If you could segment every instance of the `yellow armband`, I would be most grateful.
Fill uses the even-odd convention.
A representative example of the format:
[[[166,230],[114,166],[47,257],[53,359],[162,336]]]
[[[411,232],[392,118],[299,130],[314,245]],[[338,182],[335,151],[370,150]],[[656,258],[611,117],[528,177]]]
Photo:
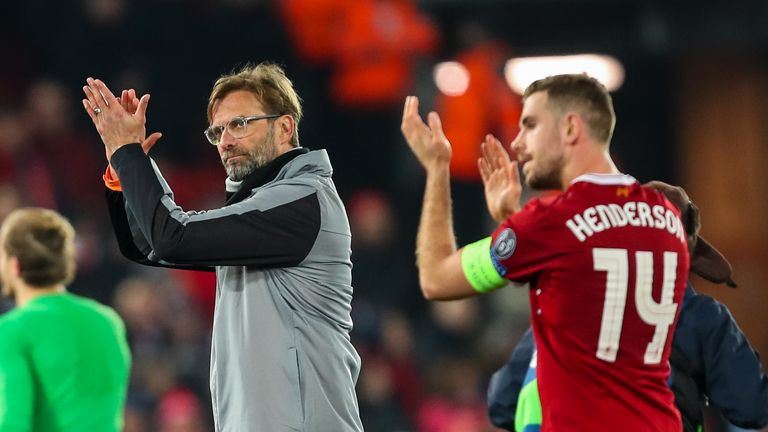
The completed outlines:
[[[484,293],[492,291],[505,285],[506,281],[497,271],[492,261],[491,254],[491,237],[487,237],[483,239],[465,246],[462,251],[461,261],[463,273],[471,285],[477,292]]]

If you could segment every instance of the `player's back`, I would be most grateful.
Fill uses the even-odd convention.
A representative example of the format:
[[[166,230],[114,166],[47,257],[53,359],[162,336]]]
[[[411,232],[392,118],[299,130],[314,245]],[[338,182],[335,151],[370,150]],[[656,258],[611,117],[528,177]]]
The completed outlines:
[[[592,430],[673,431],[681,428],[672,393],[667,386],[669,348],[688,272],[688,251],[679,212],[658,192],[644,188],[629,176],[612,175],[606,176],[589,175],[580,177],[567,191],[555,198],[532,202],[518,218],[510,218],[508,226],[517,233],[518,250],[503,264],[509,268],[507,279],[531,281],[531,309],[537,344],[544,430]]]
[[[31,429],[50,431],[115,431],[121,429],[130,363],[130,355],[122,322],[114,311],[91,300],[65,293],[37,297],[23,307],[10,312],[0,322],[0,332],[8,345],[3,351],[15,350],[24,366],[17,374],[29,374],[29,380],[16,382],[27,384],[10,390],[11,397],[32,397]],[[0,423],[12,422],[21,420],[3,419]],[[6,413],[11,417],[23,413]]]

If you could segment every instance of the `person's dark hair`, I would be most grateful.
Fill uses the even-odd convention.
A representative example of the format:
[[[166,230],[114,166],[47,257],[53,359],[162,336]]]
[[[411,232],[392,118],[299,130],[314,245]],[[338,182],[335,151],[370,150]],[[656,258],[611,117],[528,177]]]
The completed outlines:
[[[684,225],[690,256],[690,271],[714,283],[724,283],[732,288],[737,286],[732,277],[732,266],[721,252],[699,235],[701,225],[699,209],[690,199],[683,188],[658,181],[652,181],[643,185],[663,193],[668,200],[680,210],[682,221]]]
[[[7,255],[18,258],[21,278],[29,285],[33,287],[48,287],[58,284],[68,284],[75,276],[75,261],[74,228],[64,217],[51,210],[39,208],[24,208],[15,210],[8,215],[0,229],[1,246]]]
[[[290,115],[294,120],[295,126],[291,140],[291,144],[295,147],[299,145],[298,126],[302,116],[301,100],[294,88],[292,83],[280,66],[266,62],[255,65],[247,65],[238,71],[219,77],[213,87],[209,99],[207,113],[209,124],[213,119],[213,112],[215,104],[234,91],[243,90],[252,92],[259,100],[267,114]]]
[[[547,92],[549,107],[559,115],[572,111],[578,112],[585,120],[593,137],[600,142],[609,144],[615,126],[616,118],[611,97],[606,87],[597,80],[584,74],[565,74],[551,76],[534,82],[527,87],[523,95],[523,100],[538,92]]]

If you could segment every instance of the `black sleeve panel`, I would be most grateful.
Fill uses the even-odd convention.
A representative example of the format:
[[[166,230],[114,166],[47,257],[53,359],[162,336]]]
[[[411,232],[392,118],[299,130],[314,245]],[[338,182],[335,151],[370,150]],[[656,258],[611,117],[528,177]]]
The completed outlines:
[[[284,267],[296,265],[306,258],[316,241],[320,229],[321,215],[316,190],[300,198],[262,211],[257,209],[248,210],[247,200],[240,203],[241,207],[230,206],[204,212],[185,212],[172,201],[170,193],[166,193],[148,158],[138,145],[132,144],[119,149],[112,157],[112,165],[117,170],[123,190],[123,194],[137,220],[141,232],[145,234],[153,251],[160,259],[177,264],[212,265],[253,265],[263,267]]]
[[[128,220],[125,208],[123,193],[107,189],[106,196],[112,226],[118,243],[119,249],[123,256],[137,263],[150,266],[203,271],[214,271],[215,269],[209,266],[181,266],[159,263],[148,259],[148,254],[141,251],[135,243]]]

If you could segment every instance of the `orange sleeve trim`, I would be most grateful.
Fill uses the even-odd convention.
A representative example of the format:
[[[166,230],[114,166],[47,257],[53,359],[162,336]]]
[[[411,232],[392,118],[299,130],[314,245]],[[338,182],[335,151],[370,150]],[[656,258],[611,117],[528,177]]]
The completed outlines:
[[[112,170],[109,164],[107,167],[103,176],[103,180],[106,187],[111,190],[119,192],[122,192],[122,188],[118,177],[112,175]]]

